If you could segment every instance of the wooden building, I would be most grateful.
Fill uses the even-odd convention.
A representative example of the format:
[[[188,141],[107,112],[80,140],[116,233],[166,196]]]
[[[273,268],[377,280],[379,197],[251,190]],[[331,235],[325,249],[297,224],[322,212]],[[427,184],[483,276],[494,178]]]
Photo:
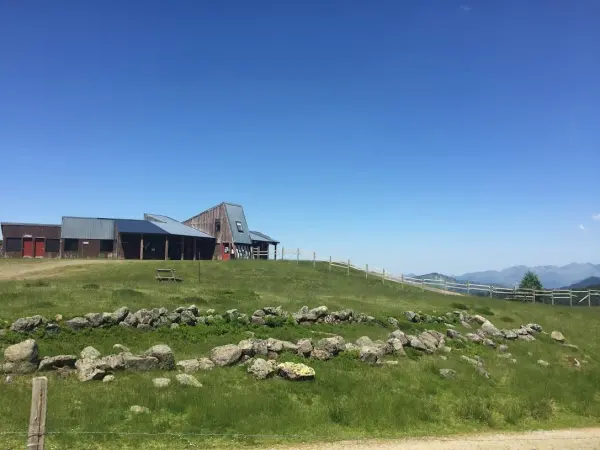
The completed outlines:
[[[60,240],[61,226],[52,224],[12,223],[0,223],[3,239],[3,243],[0,256],[10,258],[18,257],[33,258],[50,258],[59,257],[60,251]]]
[[[222,260],[259,258],[268,259],[269,245],[273,245],[275,260],[277,253],[277,246],[279,242],[260,232],[253,232],[249,230],[244,210],[242,205],[223,202],[185,221],[184,224],[206,233],[216,238],[214,258]]]

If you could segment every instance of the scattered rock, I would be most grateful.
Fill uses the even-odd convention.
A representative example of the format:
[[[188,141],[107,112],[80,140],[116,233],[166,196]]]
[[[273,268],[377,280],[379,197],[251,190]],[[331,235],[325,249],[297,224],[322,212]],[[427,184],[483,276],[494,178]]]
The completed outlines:
[[[551,334],[551,339],[552,339],[558,342],[562,343],[566,340],[564,336],[561,332],[557,331],[552,331]]]
[[[190,373],[197,372],[200,368],[200,364],[198,360],[199,359],[192,359],[188,360],[182,360],[177,362],[176,364],[176,368],[186,373]],[[214,367],[214,365],[211,360],[211,363]]]
[[[497,337],[502,337],[503,335],[498,328],[495,327],[491,322],[487,321],[481,325],[481,329],[486,336]]]
[[[396,328],[400,327],[399,326],[399,321],[396,319],[392,317],[388,317],[388,324]]]
[[[102,382],[107,383],[111,382],[115,380],[115,376],[113,375],[106,375],[102,380]]]
[[[359,357],[361,361],[372,364],[375,364],[379,362],[382,357],[383,359],[384,353],[381,348],[371,345],[372,346],[364,346],[360,348],[360,353]]]
[[[489,347],[496,348],[496,343],[494,342],[490,339],[484,339],[482,342],[483,345]]]
[[[275,364],[271,361],[266,361],[261,358],[256,358],[248,368],[248,373],[252,374],[255,378],[260,379],[265,379],[269,377],[275,373]]]
[[[35,372],[37,370],[39,362],[38,355],[38,347],[36,341],[32,339],[28,339],[17,344],[12,345],[6,348],[4,352],[4,363],[1,370],[6,373],[26,374]]]
[[[452,369],[443,369],[445,368],[439,370],[439,372],[440,376],[445,379],[450,379],[455,378],[456,374],[456,371]]]
[[[331,359],[333,355],[326,350],[318,348],[315,348],[311,353],[312,358],[325,361]]]
[[[362,336],[356,340],[356,344],[358,347],[369,346],[373,346],[373,341],[367,336]]]
[[[233,344],[226,344],[228,345],[219,346],[212,349],[210,358],[215,365],[220,366],[227,366],[232,365],[238,362],[242,355],[242,352],[238,346]]]
[[[502,353],[504,353],[508,352],[509,349],[508,346],[503,344],[498,347],[498,351]]]
[[[470,329],[472,328],[470,324],[465,321],[460,321],[461,325],[465,328]]]
[[[39,315],[34,315],[34,316],[22,318],[17,319],[10,327],[10,331],[17,332],[28,332],[32,331],[41,326],[46,325],[47,321],[43,316]]]
[[[448,337],[452,339],[457,338],[461,335],[457,330],[453,329],[448,329],[447,331],[446,329],[446,334]]]
[[[467,338],[473,342],[479,343],[482,342],[483,339],[477,334],[473,333],[469,333],[465,335]]]
[[[187,374],[177,374],[175,378],[182,385],[190,386],[195,387],[202,387],[202,385],[196,378],[191,375]]]
[[[472,320],[482,325],[489,321],[484,317],[480,315],[475,315],[471,317],[471,321]]]
[[[518,336],[516,332],[512,330],[503,330],[502,332],[505,338],[509,340],[514,340],[518,338]]]
[[[54,370],[63,367],[69,367],[74,368],[76,360],[77,359],[75,355],[59,355],[52,357],[44,357],[39,364],[38,371]]]
[[[543,331],[543,329],[541,325],[533,323],[531,323],[526,325],[526,328],[532,329],[533,331],[538,332],[538,333]]]
[[[403,346],[409,345],[409,341],[405,333],[400,330],[396,330],[391,333],[390,332],[389,338],[392,339],[399,339]]]
[[[124,346],[120,344],[114,344],[113,347],[113,349],[119,352],[130,352],[129,348]]]
[[[406,356],[406,352],[405,351],[401,340],[396,338],[391,338],[393,339],[388,340],[388,344],[390,345],[392,349],[392,353],[399,356]]]
[[[312,341],[309,339],[300,339],[297,343],[298,349],[297,351],[299,355],[303,356],[307,356],[312,352],[313,348]]]
[[[154,387],[159,388],[164,388],[168,387],[171,382],[172,381],[168,378],[155,378],[152,380]]]
[[[101,353],[93,347],[92,346],[88,346],[83,349],[80,354],[80,358],[83,359],[95,360],[101,357]]]
[[[77,330],[90,327],[91,325],[89,321],[86,318],[82,317],[76,317],[66,321],[66,325],[70,328],[74,330]]]
[[[294,381],[299,381],[310,380],[314,379],[315,375],[315,371],[310,367],[304,364],[298,363],[287,362],[277,365],[277,373],[282,377],[289,380]]]
[[[536,339],[534,336],[527,334],[523,335],[518,335],[518,337],[520,340],[531,341],[535,341]]]
[[[152,346],[152,347],[144,353],[144,356],[149,356],[153,357],[157,359],[159,368],[163,370],[172,370],[175,365],[175,361],[173,353],[169,346],[162,344]]]
[[[415,312],[411,311],[405,311],[404,314],[405,317],[408,321],[413,322],[419,322],[419,317]]]
[[[546,361],[541,359],[537,361],[538,364],[544,367],[548,367],[549,365],[550,364]]]
[[[134,413],[135,414],[145,414],[150,413],[150,412],[149,408],[137,405],[134,405],[130,407],[130,412]]]
[[[461,355],[461,359],[472,365],[476,367],[483,367],[483,363],[480,361],[476,359],[471,358],[465,355]]]
[[[415,336],[408,335],[407,338],[408,338],[410,347],[414,348],[414,349],[426,352],[430,349],[420,340],[420,339]]]
[[[85,314],[84,318],[89,322],[89,326],[94,327],[99,327],[103,324],[104,320],[103,315],[100,313],[87,313],[89,314]],[[69,322],[67,322],[68,326]]]

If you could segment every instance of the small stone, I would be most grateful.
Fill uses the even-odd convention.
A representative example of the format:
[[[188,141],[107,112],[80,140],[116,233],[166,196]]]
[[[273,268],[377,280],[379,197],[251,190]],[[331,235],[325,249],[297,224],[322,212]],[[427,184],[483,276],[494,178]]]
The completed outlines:
[[[440,349],[443,353],[450,353],[452,352],[452,348],[447,346],[445,346]]]
[[[448,358],[446,356],[442,355],[441,355],[438,357],[442,360],[446,361]]]
[[[215,366],[215,364],[208,358],[199,358],[198,361],[199,367],[198,365],[199,370],[203,370],[207,371],[208,370],[212,370]]]
[[[457,330],[453,329],[449,329],[446,331],[446,335],[450,338],[452,339],[457,338],[461,335]]]
[[[148,356],[155,357],[159,362],[159,368],[163,370],[172,370],[175,365],[175,361],[173,353],[169,346],[162,344],[152,346],[152,347],[144,353],[144,356]]]
[[[310,354],[312,352],[313,348],[312,342],[311,339],[301,339],[297,342],[298,350],[298,354],[302,356],[306,356]]]
[[[186,373],[190,373],[197,372],[199,369],[199,363],[197,359],[191,359],[189,360],[182,360],[177,362],[176,364],[176,368]]]
[[[360,353],[359,357],[361,361],[366,362],[372,364],[378,363],[384,355],[383,349],[373,346],[364,346],[360,348]]]
[[[180,327],[180,325],[179,324],[174,322],[175,323],[171,323],[170,328],[171,329],[176,329]]]
[[[489,347],[495,348],[496,346],[496,344],[490,339],[484,339],[482,342],[483,345]]]
[[[96,328],[101,326],[103,322],[103,315],[100,313],[89,313],[84,315],[85,319],[87,319],[91,327],[92,327]],[[68,321],[67,324],[68,326]]]
[[[38,371],[52,370],[57,369],[61,367],[69,367],[73,368],[76,360],[76,356],[72,355],[60,355],[53,357],[44,357],[39,364]]]
[[[473,342],[479,343],[482,342],[482,338],[478,335],[474,333],[469,333],[465,335],[467,336],[466,337]]]
[[[480,315],[474,315],[473,317],[472,315],[472,320],[482,325],[489,321],[484,317]]]
[[[187,374],[177,374],[176,376],[176,380],[182,385],[190,386],[195,387],[202,387],[202,385],[196,378],[191,375]]]
[[[124,346],[120,344],[114,344],[113,347],[113,349],[119,352],[130,352],[129,348]]]
[[[37,363],[39,353],[37,344],[34,339],[28,339],[17,344],[11,345],[6,348],[4,352],[4,361],[10,363],[28,362],[29,363]]]
[[[93,347],[92,346],[88,346],[83,349],[80,354],[80,358],[83,359],[93,360],[97,359],[101,357],[101,353]]]
[[[518,338],[518,335],[512,330],[503,330],[502,332],[505,338],[509,340],[514,340]]]
[[[388,324],[392,326],[393,327],[398,328],[399,326],[399,321],[393,317],[388,317]]]
[[[248,373],[252,374],[255,378],[260,379],[265,379],[269,377],[275,373],[275,369],[274,364],[270,361],[266,361],[261,358],[256,358],[248,368]]]
[[[460,321],[461,325],[465,328],[470,329],[472,328],[470,324],[469,323],[465,321]]]
[[[427,352],[429,349],[420,339],[414,336],[406,336],[410,339],[409,340],[410,347],[414,348],[414,349]]]
[[[518,337],[520,340],[529,341],[535,341],[536,339],[534,336],[527,334],[523,335],[518,335]]]
[[[542,332],[543,330],[542,326],[538,324],[532,323],[528,324],[527,323],[526,328],[528,328],[533,330],[536,332]]]
[[[135,414],[145,414],[150,413],[150,412],[149,408],[137,405],[134,405],[130,407],[130,412],[134,413]]]
[[[315,359],[321,360],[323,361],[331,359],[332,355],[332,354],[328,352],[329,351],[323,349],[315,348],[311,353],[311,357]]]
[[[504,353],[508,352],[509,349],[508,346],[503,344],[498,347],[498,351],[502,353]]]
[[[553,339],[555,341],[562,343],[566,340],[564,336],[561,332],[557,331],[552,331],[551,334],[551,339]]]
[[[548,367],[549,365],[550,364],[546,361],[541,359],[537,361],[538,364],[544,367]]]
[[[59,322],[63,320],[63,316],[61,314],[57,314],[56,316],[55,314],[55,322]]]
[[[171,382],[172,381],[168,378],[155,378],[152,380],[154,387],[159,388],[166,388]]]
[[[113,375],[107,375],[101,380],[105,383],[108,383],[113,381],[115,380],[115,376]]]
[[[242,355],[242,352],[238,346],[233,344],[226,344],[228,345],[219,346],[212,349],[210,358],[215,365],[220,366],[227,366],[232,365],[238,362]]]
[[[263,317],[259,316],[255,316],[253,315],[250,320],[251,323],[255,325],[265,325],[266,323],[265,319]]]
[[[409,345],[409,341],[406,335],[403,331],[399,330],[396,330],[391,333],[390,332],[389,338],[392,339],[399,339],[403,346]]]
[[[411,311],[408,311],[404,312],[404,315],[407,320],[413,322],[417,322],[419,321],[419,317],[415,312]]]
[[[304,364],[299,363],[285,362],[287,363],[282,363],[277,366],[277,373],[282,377],[289,380],[294,381],[301,381],[310,380],[314,379],[315,375],[314,369]]]
[[[479,361],[476,359],[471,358],[465,355],[461,355],[461,359],[472,365],[476,367],[482,367],[483,365],[481,361]]]
[[[76,330],[87,328],[91,326],[90,322],[85,318],[83,317],[76,317],[67,321],[66,320],[66,325],[70,328]]]
[[[367,336],[362,336],[356,340],[356,345],[359,347],[369,346],[373,346],[373,341]]]
[[[455,377],[456,375],[456,371],[452,369],[440,369],[439,372],[440,376],[445,379],[451,379]]]

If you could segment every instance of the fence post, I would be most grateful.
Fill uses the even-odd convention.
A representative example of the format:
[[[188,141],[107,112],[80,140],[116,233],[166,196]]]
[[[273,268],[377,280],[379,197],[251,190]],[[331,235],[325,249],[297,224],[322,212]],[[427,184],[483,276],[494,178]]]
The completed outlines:
[[[588,290],[588,306],[591,307],[591,297],[592,295],[591,290],[592,289]]]
[[[535,305],[535,294],[536,290],[534,289],[532,289],[532,300]]]
[[[470,282],[467,282],[467,294],[469,297],[470,293]]]
[[[404,287],[404,276],[405,275],[401,274],[401,288],[403,291]]]
[[[348,264],[347,269],[347,276],[351,275],[350,274],[350,259],[348,259],[347,264]]]
[[[382,269],[382,283],[385,284],[386,274],[386,273],[385,269]]]
[[[448,292],[447,289],[447,280],[444,280],[444,293],[446,296]]]
[[[332,258],[330,255],[329,262],[329,272],[331,272],[332,262]]]
[[[489,295],[491,299],[493,296],[493,287],[494,286],[490,285],[489,290]]]
[[[44,441],[47,406],[47,377],[37,377],[32,380],[32,397],[29,424],[27,447],[28,450],[44,450]]]
[[[368,269],[369,271],[368,267],[368,264],[366,264],[365,273],[365,278],[368,279]]]
[[[297,264],[299,264],[299,260],[300,250],[298,247],[297,252]]]
[[[313,269],[316,269],[316,252],[313,252]]]
[[[569,292],[570,305],[571,307],[573,306],[572,303],[572,289],[570,289]]]
[[[554,306],[554,290],[551,290],[551,305]]]
[[[421,286],[423,292],[424,290],[424,279],[421,279]]]

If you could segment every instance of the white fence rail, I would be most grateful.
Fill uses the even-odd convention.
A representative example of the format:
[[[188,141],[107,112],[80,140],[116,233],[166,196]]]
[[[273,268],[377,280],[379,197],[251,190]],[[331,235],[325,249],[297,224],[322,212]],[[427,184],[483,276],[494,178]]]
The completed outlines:
[[[328,263],[328,270],[342,269],[349,277],[352,272],[362,272],[367,280],[371,277],[381,278],[382,283],[399,283],[403,289],[405,285],[419,287],[422,291],[426,290],[451,295],[474,295],[495,298],[553,305],[584,306],[600,306],[600,290],[574,289],[570,290],[560,289],[545,289],[539,290],[501,287],[497,286],[471,283],[461,283],[438,279],[425,279],[393,274],[383,268],[371,267],[367,264],[363,268],[352,264],[351,259],[341,260],[329,258],[318,260]],[[282,247],[280,260],[292,260],[299,264],[300,261],[309,262],[316,268],[317,258],[316,252],[299,249],[287,250]]]

